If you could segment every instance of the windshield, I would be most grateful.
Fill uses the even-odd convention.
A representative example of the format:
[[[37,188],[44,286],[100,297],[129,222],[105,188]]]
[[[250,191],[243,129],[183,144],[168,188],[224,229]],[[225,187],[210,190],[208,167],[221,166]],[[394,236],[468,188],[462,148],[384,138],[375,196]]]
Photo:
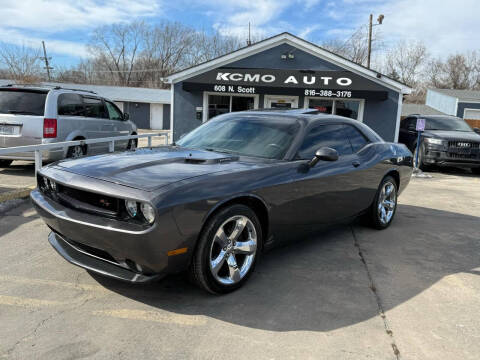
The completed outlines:
[[[452,117],[441,117],[435,118],[427,118],[425,128],[427,130],[437,130],[460,131],[469,132],[473,131],[469,125],[463,120],[458,118]]]
[[[300,126],[296,120],[288,118],[282,119],[243,115],[239,117],[212,120],[199,127],[176,143],[180,146],[197,149],[230,153],[240,155],[277,159],[282,159],[292,143],[294,138],[297,133]]]
[[[45,102],[47,94],[46,92],[18,89],[13,89],[3,90],[0,90],[0,113],[8,114],[31,115],[43,116],[44,114]]]

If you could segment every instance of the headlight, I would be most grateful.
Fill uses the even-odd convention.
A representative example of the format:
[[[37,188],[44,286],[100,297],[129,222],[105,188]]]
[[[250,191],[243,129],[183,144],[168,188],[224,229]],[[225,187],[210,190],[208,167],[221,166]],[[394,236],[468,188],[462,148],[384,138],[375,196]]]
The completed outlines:
[[[425,138],[424,141],[429,144],[441,145],[443,144],[443,140],[442,139],[430,138]]]
[[[129,200],[125,200],[125,206],[128,213],[132,218],[135,218],[137,216],[138,210],[137,202],[135,201]]]
[[[155,218],[155,212],[152,206],[148,204],[142,202],[140,208],[144,218],[146,219],[149,224],[152,224],[154,222]]]

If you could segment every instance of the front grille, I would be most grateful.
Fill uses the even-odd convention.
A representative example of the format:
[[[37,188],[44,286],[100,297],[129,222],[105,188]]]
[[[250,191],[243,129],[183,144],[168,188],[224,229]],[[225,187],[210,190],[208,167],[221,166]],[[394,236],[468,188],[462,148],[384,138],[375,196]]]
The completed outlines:
[[[447,153],[448,157],[455,159],[473,160],[478,158],[480,153],[479,149],[480,147],[480,143],[466,140],[459,139],[455,139],[448,142],[448,151]]]
[[[449,148],[462,149],[479,149],[480,145],[480,143],[473,142],[467,141],[458,140],[448,141],[448,146]]]
[[[103,250],[93,247],[71,240],[66,240],[65,238],[65,240],[75,247],[76,247],[86,253],[94,256],[111,262],[118,263],[109,253]]]
[[[120,203],[119,199],[108,196],[67,187],[63,185],[57,184],[58,192],[60,199],[64,195],[63,199],[70,204],[72,199],[77,201],[80,208],[82,203],[86,204],[91,206],[83,208],[87,211],[90,210],[96,212],[100,212],[104,213],[108,215],[118,215],[120,211]],[[75,201],[74,203],[70,205],[75,205]]]

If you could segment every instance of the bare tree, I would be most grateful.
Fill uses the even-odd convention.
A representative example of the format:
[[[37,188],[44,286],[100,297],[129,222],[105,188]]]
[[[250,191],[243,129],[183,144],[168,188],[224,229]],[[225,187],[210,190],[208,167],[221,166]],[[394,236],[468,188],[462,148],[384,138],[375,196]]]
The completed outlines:
[[[385,71],[387,75],[406,84],[411,87],[417,86],[423,80],[423,68],[428,58],[428,54],[425,45],[420,42],[409,42],[401,41],[389,51],[387,52],[386,59],[386,67]]]
[[[22,46],[3,44],[0,48],[0,62],[3,66],[5,75],[19,82],[33,82],[37,81],[42,77],[41,70],[40,48],[33,48],[23,45]]]
[[[368,29],[366,26],[362,26],[355,31],[346,41],[339,38],[335,38],[322,43],[322,47],[345,58],[361,65],[365,65],[368,57]],[[373,33],[372,38],[372,53],[384,46],[381,40],[381,35],[378,31]]]
[[[94,31],[90,42],[88,48],[94,59],[98,72],[102,71],[108,75],[113,84],[124,85],[130,85],[135,63],[141,50],[142,41],[146,28],[145,23],[140,21],[127,24],[115,24],[98,28]]]
[[[441,88],[464,89],[478,89],[480,86],[480,62],[475,51],[465,54],[457,54],[451,55],[444,61],[438,58],[431,61],[428,66],[428,83],[434,87]]]

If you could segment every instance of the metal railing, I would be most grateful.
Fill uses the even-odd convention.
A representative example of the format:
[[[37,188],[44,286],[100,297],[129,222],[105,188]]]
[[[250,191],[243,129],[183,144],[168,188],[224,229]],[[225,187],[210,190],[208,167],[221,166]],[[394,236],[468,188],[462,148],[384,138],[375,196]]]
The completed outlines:
[[[152,137],[165,137],[165,144],[169,144],[169,133],[158,133],[149,133],[145,134],[111,137],[90,139],[59,142],[44,144],[21,146],[4,148],[0,148],[0,156],[18,153],[34,152],[35,166],[35,173],[42,168],[42,151],[62,148],[64,152],[70,147],[79,145],[82,146],[98,143],[109,143],[108,152],[115,152],[115,142],[118,141],[135,139],[148,138],[148,143],[147,147],[152,148]]]

